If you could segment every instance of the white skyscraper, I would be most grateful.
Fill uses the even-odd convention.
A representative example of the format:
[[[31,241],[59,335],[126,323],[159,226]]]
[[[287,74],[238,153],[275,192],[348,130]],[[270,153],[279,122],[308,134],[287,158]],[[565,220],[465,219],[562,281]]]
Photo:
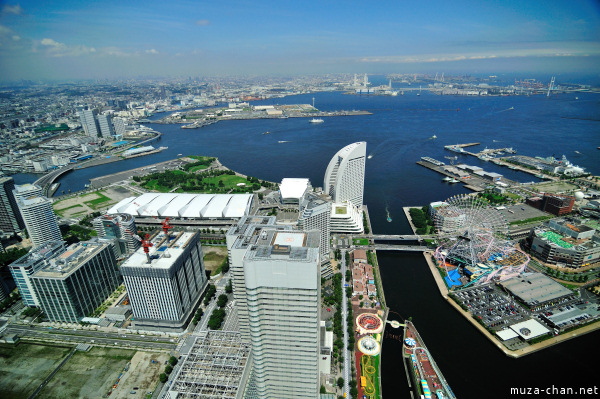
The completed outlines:
[[[313,193],[306,193],[300,201],[299,210],[298,226],[302,231],[307,231],[316,229],[320,231],[320,247],[321,263],[325,262],[329,259],[330,245],[331,213],[331,203],[321,198],[317,195]]]
[[[43,191],[41,187],[35,184],[26,183],[28,184],[16,185],[13,191],[14,196],[17,201],[21,199],[38,196],[43,196]]]
[[[137,234],[137,230],[134,217],[128,214],[107,214],[98,217],[93,220],[92,223],[97,233],[99,238],[116,239],[121,247],[120,251],[122,254],[135,252],[140,247],[140,243],[133,235]]]
[[[325,175],[323,188],[324,192],[330,195],[334,202],[342,203],[349,200],[357,208],[361,209],[363,201],[365,169],[366,149],[366,142],[356,142],[343,148],[334,155],[327,168]]]
[[[98,137],[99,133],[98,123],[95,117],[94,112],[86,107],[78,107],[78,114],[80,118],[81,124],[86,134],[87,135],[94,138]]]
[[[258,397],[268,399],[294,399],[317,398],[319,389],[319,338],[320,284],[319,235],[317,231],[304,232],[296,231],[278,231],[265,227],[259,235],[260,242],[249,247],[244,258],[244,274],[253,362],[253,378]]]
[[[115,134],[115,131],[112,124],[110,114],[101,114],[97,116],[100,132],[102,137],[108,138],[112,138]]]
[[[52,203],[48,198],[41,196],[36,196],[32,197],[22,198],[16,201],[22,216],[28,233],[34,248],[52,240],[62,241],[62,236],[58,226],[56,217],[53,211]]]

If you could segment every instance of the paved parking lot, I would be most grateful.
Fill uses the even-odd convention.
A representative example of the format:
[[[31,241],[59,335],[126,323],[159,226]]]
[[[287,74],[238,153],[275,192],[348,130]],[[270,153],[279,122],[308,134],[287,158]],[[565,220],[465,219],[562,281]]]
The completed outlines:
[[[515,205],[506,206],[506,209],[502,210],[498,210],[506,219],[508,223],[516,221],[524,220],[538,217],[543,216],[549,216],[550,214],[539,210],[529,205],[525,204],[519,204]]]

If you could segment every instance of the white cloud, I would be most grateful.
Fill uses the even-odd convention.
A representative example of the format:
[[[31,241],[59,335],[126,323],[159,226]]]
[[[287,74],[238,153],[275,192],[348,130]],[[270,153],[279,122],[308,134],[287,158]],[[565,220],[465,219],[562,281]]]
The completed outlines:
[[[144,51],[148,54],[158,54],[159,52],[155,49],[151,49],[150,50],[146,50]]]
[[[43,46],[47,55],[54,57],[77,56],[88,54],[97,52],[95,48],[82,45],[67,45],[50,38],[44,38],[38,43]],[[35,43],[32,52],[37,52],[37,47]]]
[[[201,26],[205,26],[210,25],[210,21],[206,19],[200,19],[195,22],[195,24]]]
[[[11,34],[12,32],[12,30],[6,26],[0,25],[0,35],[4,35]]]
[[[13,6],[6,4],[5,4],[2,9],[2,13],[5,14],[10,14],[19,15],[23,13],[23,10],[19,4]]]
[[[13,35],[12,38],[14,41],[18,41],[22,38],[21,37],[17,35]]]
[[[66,46],[62,43],[56,42],[56,41],[50,38],[45,38],[41,40],[41,44],[45,46],[59,47],[64,46]]]

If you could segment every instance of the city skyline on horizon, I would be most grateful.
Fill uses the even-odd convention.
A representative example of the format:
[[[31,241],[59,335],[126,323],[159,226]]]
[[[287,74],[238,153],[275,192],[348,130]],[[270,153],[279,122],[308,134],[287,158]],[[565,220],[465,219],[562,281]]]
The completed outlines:
[[[567,72],[596,75],[600,57],[600,7],[594,1],[584,0],[575,2],[555,1],[543,5],[523,4],[512,1],[499,4],[490,1],[474,4],[466,2],[448,4],[437,0],[427,4],[374,4],[367,7],[357,1],[340,5],[316,3],[254,3],[234,2],[226,9],[221,5],[180,1],[170,4],[137,2],[125,4],[111,1],[93,4],[67,1],[53,4],[24,1],[2,4],[0,11],[0,61],[3,65],[5,81],[24,79],[42,80],[130,78],[140,76],[167,76],[288,75],[338,73],[436,73],[508,73],[531,72],[558,74]]]

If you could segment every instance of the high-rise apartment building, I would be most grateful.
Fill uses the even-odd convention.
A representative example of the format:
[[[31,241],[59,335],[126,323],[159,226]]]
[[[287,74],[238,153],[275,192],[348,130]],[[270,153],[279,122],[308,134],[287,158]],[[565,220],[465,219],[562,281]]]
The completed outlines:
[[[94,138],[98,137],[100,129],[99,130],[98,122],[95,117],[93,110],[89,109],[86,107],[78,107],[78,113],[82,127],[87,135]]]
[[[116,244],[119,245],[119,252],[123,254],[135,252],[140,246],[140,241],[133,236],[137,233],[134,217],[128,214],[107,214],[95,218],[92,222],[99,238],[116,239]]]
[[[141,247],[121,265],[120,269],[129,297],[134,318],[134,327],[141,329],[148,329],[170,331],[183,331],[207,284],[199,233],[183,232],[176,232],[167,237],[162,233],[156,236],[147,255]]]
[[[111,138],[115,135],[115,131],[113,127],[113,125],[111,121],[111,115],[109,114],[101,114],[97,116],[97,118],[100,132],[102,137],[107,138]]]
[[[66,251],[66,245],[64,241],[48,241],[42,245],[34,248],[27,254],[17,260],[10,265],[10,270],[23,301],[25,305],[32,307],[40,307],[30,278],[35,272],[48,265],[50,260],[58,256]]]
[[[0,231],[7,233],[12,233],[20,231],[24,226],[13,191],[15,188],[13,177],[0,177]]]
[[[315,231],[306,232],[296,231],[279,231],[265,227],[259,235],[260,241],[248,248],[243,263],[253,365],[252,378],[258,397],[269,399],[317,398],[319,387],[319,334],[320,288],[319,233]]]
[[[113,118],[113,122],[115,133],[115,134],[120,136],[122,137],[125,135],[126,131],[125,124],[122,118]]]
[[[39,185],[26,183],[28,184],[16,185],[13,191],[14,196],[16,201],[21,199],[25,199],[30,197],[41,196],[43,195],[43,190]]]
[[[94,311],[119,285],[121,281],[113,251],[109,243],[80,242],[69,246],[65,252],[49,260],[47,265],[34,273],[30,278],[39,304],[50,321],[76,323]]]
[[[341,203],[348,201],[361,210],[363,202],[365,170],[366,150],[366,142],[355,142],[343,148],[334,155],[327,167],[324,180],[323,190],[332,197],[333,201]]]
[[[47,198],[40,195],[35,197],[27,197],[18,201],[18,206],[34,248],[52,240],[62,241],[62,236],[52,206],[52,202]]]

